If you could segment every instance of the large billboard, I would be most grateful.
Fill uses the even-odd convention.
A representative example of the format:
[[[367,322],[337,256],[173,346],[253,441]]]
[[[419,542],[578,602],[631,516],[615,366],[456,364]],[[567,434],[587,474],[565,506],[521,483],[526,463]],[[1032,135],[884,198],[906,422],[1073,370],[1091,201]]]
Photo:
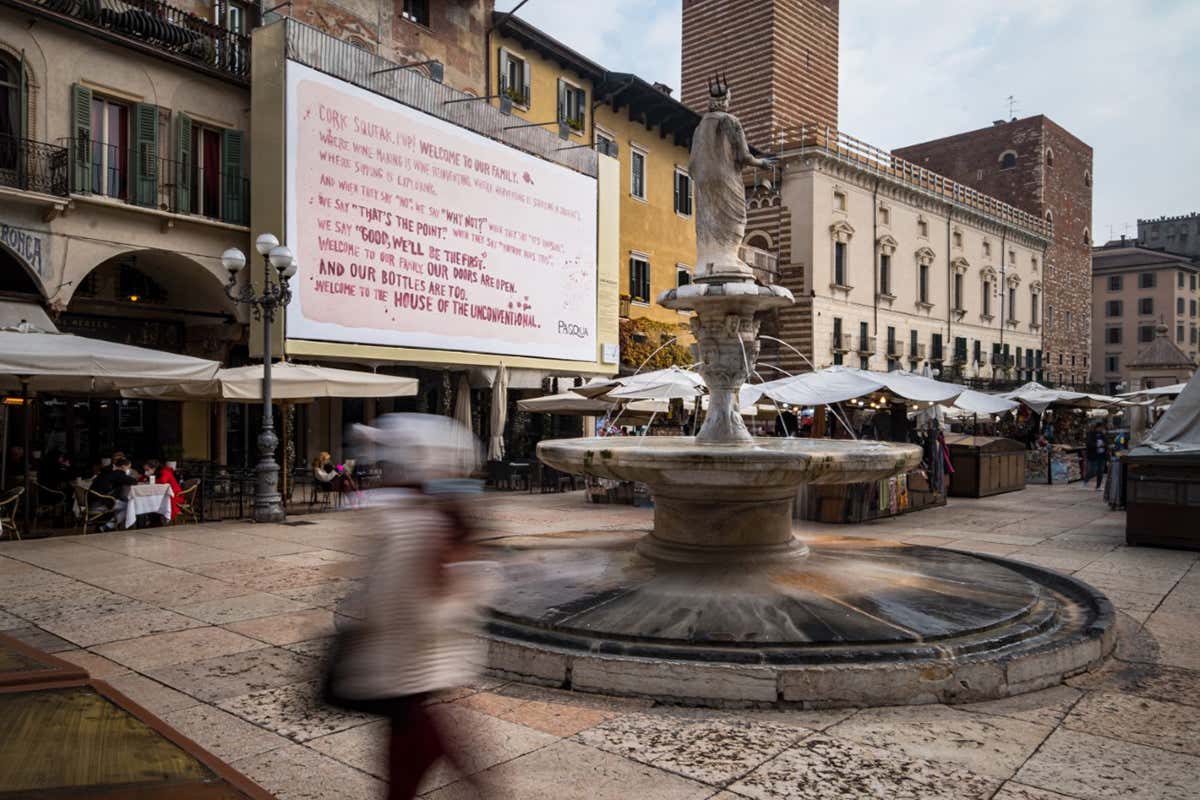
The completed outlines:
[[[287,239],[300,264],[287,317],[287,338],[527,356],[593,362],[597,360],[597,179],[520,151],[289,60],[286,71]]]

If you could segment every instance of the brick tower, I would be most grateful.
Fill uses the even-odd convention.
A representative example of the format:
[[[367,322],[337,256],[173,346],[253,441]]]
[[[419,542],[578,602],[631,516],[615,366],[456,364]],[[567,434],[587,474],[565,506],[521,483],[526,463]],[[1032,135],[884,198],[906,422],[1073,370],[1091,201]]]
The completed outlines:
[[[1043,327],[1043,377],[1052,384],[1079,385],[1090,381],[1091,298],[1092,148],[1043,115],[1032,117],[996,122],[992,126],[894,150],[894,154],[1053,222],[1053,241],[1045,256]]]
[[[739,116],[751,145],[767,148],[772,130],[810,122],[836,127],[838,102],[838,36],[839,0],[682,0],[682,101],[702,113],[708,104],[707,80],[717,72],[724,72],[733,88],[732,112]]]

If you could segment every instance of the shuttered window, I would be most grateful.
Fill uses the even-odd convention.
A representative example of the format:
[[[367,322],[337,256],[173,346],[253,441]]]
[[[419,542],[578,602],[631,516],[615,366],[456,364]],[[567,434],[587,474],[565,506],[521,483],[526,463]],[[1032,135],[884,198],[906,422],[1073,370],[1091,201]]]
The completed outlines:
[[[633,301],[648,303],[650,299],[650,270],[648,261],[641,257],[631,256],[629,261],[630,279],[630,296]]]

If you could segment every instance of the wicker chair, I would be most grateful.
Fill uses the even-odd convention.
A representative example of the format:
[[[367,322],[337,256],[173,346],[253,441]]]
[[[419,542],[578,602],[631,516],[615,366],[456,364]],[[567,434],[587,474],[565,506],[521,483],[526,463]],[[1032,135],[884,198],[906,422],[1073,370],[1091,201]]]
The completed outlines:
[[[117,498],[97,492],[84,487],[75,487],[75,493],[81,533],[86,535],[89,526],[96,526],[115,521],[115,517]],[[98,501],[105,502],[111,502],[112,506],[92,505]]]
[[[34,487],[37,503],[34,514],[34,519],[42,519],[49,517],[56,522],[64,523],[67,516],[67,495],[63,492],[35,482]]]
[[[188,517],[193,524],[198,523],[198,512],[196,506],[201,480],[200,478],[191,478],[183,482],[179,495],[180,501],[177,512],[172,519],[172,524],[187,524]]]
[[[17,522],[17,515],[20,504],[20,499],[24,492],[24,487],[16,487],[0,495],[0,539],[4,539],[6,532],[20,541],[21,537]]]

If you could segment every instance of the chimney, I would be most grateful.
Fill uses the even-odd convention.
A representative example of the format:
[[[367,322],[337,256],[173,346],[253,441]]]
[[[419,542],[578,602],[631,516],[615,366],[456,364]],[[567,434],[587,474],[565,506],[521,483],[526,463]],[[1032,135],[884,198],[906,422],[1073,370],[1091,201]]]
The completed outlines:
[[[653,82],[653,87],[661,92],[666,95],[671,96],[673,92],[673,89],[665,84],[660,82]]]

